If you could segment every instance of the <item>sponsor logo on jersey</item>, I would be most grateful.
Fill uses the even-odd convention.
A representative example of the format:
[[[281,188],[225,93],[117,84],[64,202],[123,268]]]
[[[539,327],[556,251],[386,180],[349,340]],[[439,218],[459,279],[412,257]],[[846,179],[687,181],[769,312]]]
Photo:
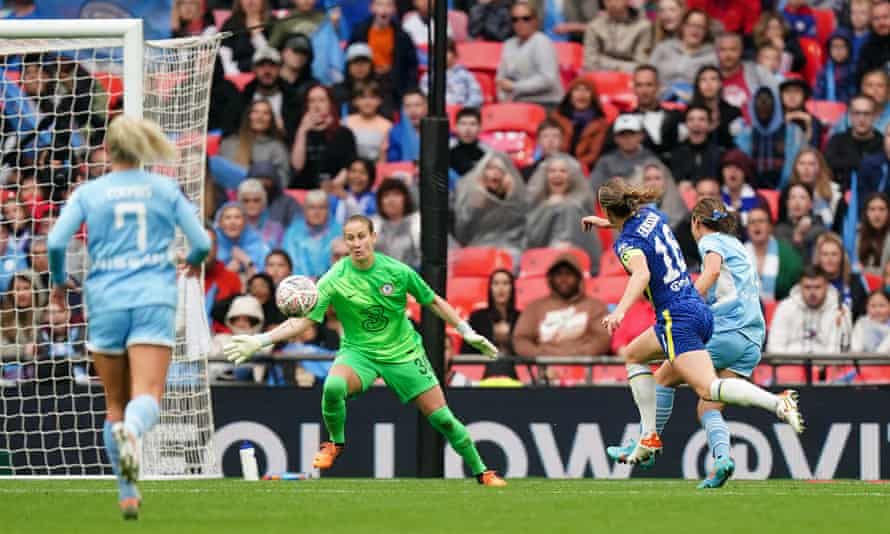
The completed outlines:
[[[384,296],[389,296],[393,293],[394,289],[394,288],[393,284],[389,283],[385,283],[381,286],[380,291]]]

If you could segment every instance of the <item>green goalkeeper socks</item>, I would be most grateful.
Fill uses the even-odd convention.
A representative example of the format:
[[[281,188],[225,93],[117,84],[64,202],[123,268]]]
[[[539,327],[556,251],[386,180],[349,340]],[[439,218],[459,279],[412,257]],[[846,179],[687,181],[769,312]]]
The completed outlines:
[[[325,425],[328,432],[330,441],[336,444],[341,444],[345,443],[346,398],[347,398],[348,390],[346,379],[340,376],[328,376],[324,384],[322,402],[322,413]]]
[[[455,451],[461,456],[471,469],[474,475],[478,475],[487,469],[478,452],[473,441],[466,428],[452,413],[446,405],[429,415],[428,420],[433,428],[444,435]]]

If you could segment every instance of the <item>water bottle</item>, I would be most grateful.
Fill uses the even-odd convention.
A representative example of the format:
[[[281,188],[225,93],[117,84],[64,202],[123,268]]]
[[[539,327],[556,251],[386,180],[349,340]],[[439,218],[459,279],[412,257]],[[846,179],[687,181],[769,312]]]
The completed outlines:
[[[253,444],[248,441],[244,441],[241,446],[240,451],[240,457],[243,479],[249,481],[255,481],[259,480],[257,463],[255,455],[255,450]]]

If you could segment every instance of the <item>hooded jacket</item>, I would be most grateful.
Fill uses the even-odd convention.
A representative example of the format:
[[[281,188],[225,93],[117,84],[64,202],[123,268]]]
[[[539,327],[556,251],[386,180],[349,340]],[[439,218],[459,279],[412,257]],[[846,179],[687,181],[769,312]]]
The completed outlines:
[[[769,87],[761,87],[753,94],[748,103],[751,126],[740,132],[736,139],[737,146],[754,160],[758,183],[752,184],[756,188],[780,189],[786,186],[793,168],[793,163],[801,147],[805,145],[804,133],[795,124],[785,123],[780,99],[776,90]],[[773,97],[773,110],[768,122],[764,123],[759,120],[755,111],[757,96],[767,90]]]
[[[614,21],[606,11],[601,11],[587,26],[583,38],[584,56],[583,67],[585,71],[598,70],[613,70],[631,72],[640,64],[646,63],[652,48],[653,33],[651,22],[635,8],[629,8],[629,17],[623,21]]]
[[[858,90],[856,71],[856,66],[853,60],[853,42],[849,31],[841,27],[831,34],[825,45],[825,51],[827,62],[817,77],[813,93],[813,97],[818,100],[826,100],[845,103],[849,102],[851,98],[857,94]],[[848,57],[846,61],[837,64],[831,57],[830,49],[832,42],[838,38],[846,43],[848,50]]]
[[[264,319],[264,314],[261,305],[257,299],[249,294],[235,297],[232,301],[225,318],[225,325],[234,333],[239,335],[244,334],[246,335],[259,333],[263,329]],[[246,331],[241,331],[233,326],[232,319],[238,316],[246,316],[257,320],[257,324]]]
[[[546,355],[559,356],[588,355],[600,355],[608,353],[610,337],[600,320],[607,314],[607,308],[602,302],[586,295],[584,280],[577,259],[569,252],[556,257],[548,270],[548,279],[551,289],[551,294],[533,301],[527,305],[519,317],[514,330],[513,341],[515,351],[518,356],[531,357]],[[555,268],[563,263],[571,267],[579,277],[578,294],[568,299],[559,296],[553,288],[553,278],[551,274]]]
[[[599,95],[595,85],[590,78],[578,77],[570,83],[562,100],[551,118],[560,124],[564,133],[562,151],[573,156],[587,168],[591,168],[600,156],[609,128],[608,121],[598,106]],[[571,104],[571,93],[576,87],[584,85],[592,93],[592,100],[595,106],[588,117],[576,112]],[[583,125],[579,132],[576,125]]]
[[[851,320],[850,311],[844,308],[840,326],[836,324],[838,317],[838,291],[829,283],[826,297],[821,305],[814,309],[807,306],[803,299],[799,284],[792,288],[789,297],[779,303],[773,316],[767,343],[767,352],[805,354],[828,353],[836,353],[841,351],[842,338],[851,331]]]

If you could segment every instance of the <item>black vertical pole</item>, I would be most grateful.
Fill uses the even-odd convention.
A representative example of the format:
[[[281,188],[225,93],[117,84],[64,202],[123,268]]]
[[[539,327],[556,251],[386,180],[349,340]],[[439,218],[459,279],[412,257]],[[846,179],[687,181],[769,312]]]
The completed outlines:
[[[445,112],[445,89],[447,34],[447,0],[434,0],[431,22],[432,28],[429,50],[430,91],[429,96],[429,115],[420,122],[420,183],[422,276],[437,294],[445,296],[447,269],[448,189],[449,122]],[[417,441],[417,473],[420,478],[444,477],[443,438],[429,424],[423,416],[419,414]],[[425,349],[431,364],[440,382],[444,385],[444,354],[445,334],[443,322],[425,307],[422,312],[421,329]]]

